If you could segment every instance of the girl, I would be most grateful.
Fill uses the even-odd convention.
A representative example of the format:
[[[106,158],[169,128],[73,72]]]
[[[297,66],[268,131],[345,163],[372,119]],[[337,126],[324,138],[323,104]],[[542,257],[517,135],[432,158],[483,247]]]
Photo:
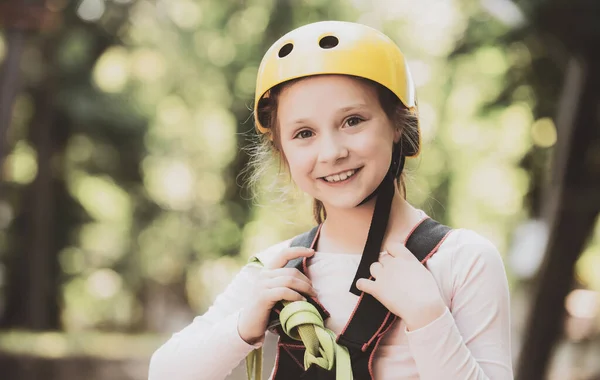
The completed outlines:
[[[267,51],[258,72],[255,106],[255,124],[264,141],[262,148],[279,158],[297,186],[315,199],[315,216],[318,226],[300,247],[290,247],[291,241],[282,242],[255,256],[260,265],[247,264],[208,310],[156,351],[151,361],[149,380],[172,380],[224,379],[245,357],[263,344],[266,330],[272,327],[282,336],[272,379],[317,379],[483,379],[512,380],[508,287],[501,257],[493,245],[475,232],[463,229],[450,231],[430,220],[425,213],[406,202],[403,174],[404,158],[418,155],[420,146],[415,88],[402,53],[386,35],[363,25],[344,22],[319,22],[299,28],[282,37]],[[316,335],[309,337],[305,330],[288,329],[283,304],[314,314],[300,318]],[[362,343],[355,345],[353,339],[373,327]],[[430,243],[424,254],[416,253]]]

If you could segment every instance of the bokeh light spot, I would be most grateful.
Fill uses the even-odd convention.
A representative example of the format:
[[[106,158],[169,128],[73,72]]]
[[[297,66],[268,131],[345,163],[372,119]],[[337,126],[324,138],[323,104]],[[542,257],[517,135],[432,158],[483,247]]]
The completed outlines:
[[[19,141],[16,145],[14,151],[5,159],[4,166],[5,180],[24,185],[32,182],[37,175],[38,167],[37,158],[37,154],[33,148],[25,141]]]
[[[538,146],[543,148],[547,148],[552,146],[556,143],[557,139],[557,134],[555,124],[551,118],[542,118],[533,123],[531,130],[531,137],[534,144]]]
[[[96,297],[96,298],[105,299],[113,297],[120,289],[122,285],[122,279],[114,270],[106,268],[97,270],[90,275],[87,280],[87,286],[89,293]]]
[[[129,60],[127,51],[121,47],[111,47],[100,58],[94,67],[93,76],[94,82],[102,91],[110,93],[117,93],[122,91],[127,83],[129,78]]]
[[[77,13],[79,17],[85,21],[93,22],[99,20],[103,15],[106,9],[106,6],[104,0],[83,0],[77,9]]]
[[[202,13],[198,3],[187,0],[171,0],[168,2],[163,2],[163,5],[167,7],[168,14],[172,21],[181,29],[195,29],[200,24]]]

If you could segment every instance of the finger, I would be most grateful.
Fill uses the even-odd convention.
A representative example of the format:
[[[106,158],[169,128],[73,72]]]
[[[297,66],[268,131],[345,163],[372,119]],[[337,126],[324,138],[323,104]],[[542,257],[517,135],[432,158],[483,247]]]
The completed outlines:
[[[284,287],[279,287],[281,288],[276,288],[268,289],[265,294],[270,303],[274,304],[279,301],[283,300],[290,301],[306,301],[306,298],[297,292],[288,288]]]
[[[376,289],[375,282],[371,280],[362,278],[357,280],[356,285],[357,289],[363,292],[373,295]]]
[[[388,254],[384,254],[379,257],[379,263],[381,263],[383,267],[384,266],[390,262],[390,261],[394,260],[394,257]]]
[[[315,297],[317,296],[316,292],[310,284],[297,278],[291,277],[277,277],[270,280],[266,285],[267,288],[276,288],[285,287],[301,293]]]
[[[264,275],[268,278],[283,277],[294,277],[306,282],[312,285],[312,281],[304,274],[299,270],[295,268],[277,268],[279,269],[266,270]]]
[[[290,260],[300,257],[309,257],[313,255],[315,251],[311,248],[299,247],[292,247],[282,250],[267,266],[267,268],[271,269],[284,267]]]
[[[392,243],[385,247],[384,253],[385,252],[393,257],[398,257],[409,256],[413,257],[412,253],[408,250],[404,244],[398,243]]]
[[[370,272],[372,276],[373,276],[376,280],[383,269],[383,267],[382,263],[378,262],[374,262],[370,267]]]

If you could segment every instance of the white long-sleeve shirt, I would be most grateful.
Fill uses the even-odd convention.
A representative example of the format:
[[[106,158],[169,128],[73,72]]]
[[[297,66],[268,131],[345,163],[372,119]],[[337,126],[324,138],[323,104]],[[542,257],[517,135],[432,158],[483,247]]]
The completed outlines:
[[[409,379],[434,380],[513,380],[511,357],[508,284],[501,256],[491,242],[471,230],[458,229],[451,232],[438,251],[426,264],[435,279],[447,308],[444,314],[426,326],[413,331],[407,331],[402,321],[398,321],[384,337],[377,350],[374,362],[374,374],[376,380]],[[191,324],[172,336],[151,358],[149,380],[212,380],[223,379],[254,349],[264,344],[249,345],[238,335],[237,326],[239,311],[254,294],[254,287],[260,268],[245,266],[204,315],[196,317]],[[359,298],[348,291],[361,259],[360,255],[318,252],[308,262],[308,273],[319,300],[332,316],[325,321],[326,327],[339,334],[344,327]],[[291,243],[287,240],[271,247],[258,255],[262,262]]]

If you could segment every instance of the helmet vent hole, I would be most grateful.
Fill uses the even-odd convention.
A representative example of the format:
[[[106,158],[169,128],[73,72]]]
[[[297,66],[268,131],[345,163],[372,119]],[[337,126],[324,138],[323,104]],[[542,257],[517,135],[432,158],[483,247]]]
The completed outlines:
[[[281,58],[283,58],[290,54],[293,49],[293,44],[291,43],[287,43],[279,50],[278,55]]]
[[[338,38],[334,36],[324,36],[319,42],[319,46],[324,49],[329,49],[333,48],[337,46],[339,42]]]

